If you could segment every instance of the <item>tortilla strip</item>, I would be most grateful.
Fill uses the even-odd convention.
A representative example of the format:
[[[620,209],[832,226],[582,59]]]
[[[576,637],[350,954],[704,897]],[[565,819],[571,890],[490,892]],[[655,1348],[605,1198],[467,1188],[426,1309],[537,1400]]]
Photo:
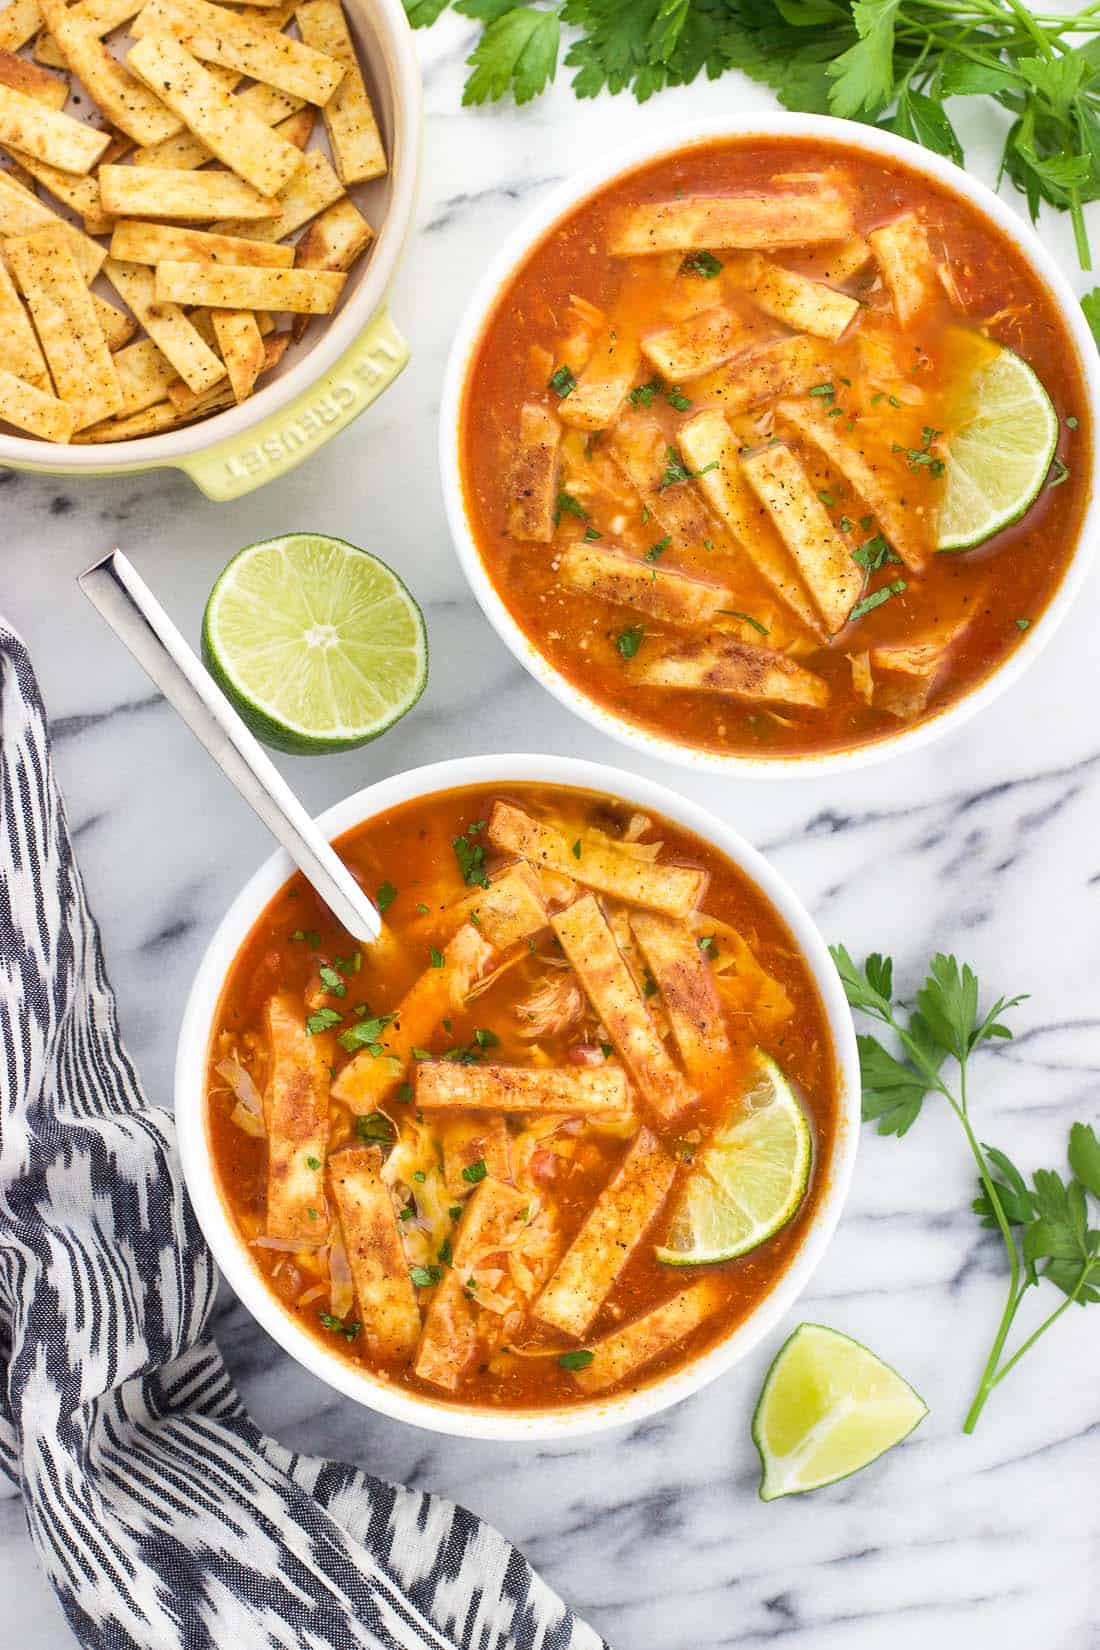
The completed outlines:
[[[195,415],[221,409],[235,403],[236,399],[231,386],[220,384],[213,389],[200,392],[192,391],[180,377],[168,385],[167,395],[180,414]],[[263,358],[257,377],[261,376],[279,363],[290,342],[290,332],[274,332],[263,340]],[[204,333],[199,321],[213,320],[212,312],[196,311],[190,318],[202,337]],[[270,317],[265,314],[254,316],[261,335],[269,329]],[[212,323],[210,330],[211,343],[216,342]]]
[[[558,578],[566,586],[616,604],[634,608],[652,617],[676,625],[697,626],[709,623],[720,609],[730,607],[734,599],[731,590],[618,550],[577,541],[571,544],[559,559]]]
[[[74,444],[111,443],[165,432],[187,424],[215,409],[213,405],[204,405],[185,414],[179,411],[170,400],[165,399],[132,414],[106,420],[77,433],[73,438]],[[225,385],[223,406],[233,404],[232,390]]]
[[[319,215],[296,244],[295,267],[347,271],[374,238],[373,228],[350,199],[342,198]]]
[[[128,262],[153,265],[166,260],[236,264],[252,264],[271,267],[290,267],[294,259],[294,247],[269,244],[177,226],[144,221],[120,219],[115,222],[110,249],[112,258]]]
[[[138,327],[135,317],[120,310],[94,292],[91,294],[96,315],[109,350],[113,354],[127,345],[134,336]]]
[[[198,393],[211,388],[227,375],[225,366],[204,341],[193,324],[176,304],[161,299],[156,292],[153,272],[145,266],[109,259],[104,268],[104,273],[153,340],[191,389]]]
[[[264,196],[230,172],[215,169],[201,170],[106,165],[99,167],[99,182],[103,209],[116,216],[206,222],[232,210],[242,219],[273,218],[278,214],[277,202]]]
[[[140,10],[144,0],[78,0],[67,8],[67,15],[74,22],[89,30],[101,39],[126,22]],[[42,32],[35,44],[34,55],[36,62],[60,69],[68,69],[68,64],[57,43],[49,32]]]
[[[0,367],[4,372],[41,390],[50,391],[52,387],[47,367],[33,327],[6,266],[0,262]]]
[[[36,0],[11,0],[0,12],[0,48],[15,53],[42,27],[42,17]]]
[[[0,367],[0,420],[44,439],[58,443],[67,443],[72,435],[76,420],[76,412],[70,403],[60,400],[33,384]]]
[[[787,546],[831,634],[841,631],[859,595],[866,575],[852,559],[848,545],[833,524],[799,458],[788,446],[776,445],[758,451],[742,459],[742,470]]]
[[[614,423],[638,374],[640,356],[637,343],[618,334],[615,329],[606,329],[595,341],[589,360],[577,378],[576,386],[558,407],[558,415],[564,424],[587,430],[602,430]]]
[[[121,390],[91,294],[60,224],[53,224],[29,236],[8,240],[3,249],[31,316],[59,398],[74,406],[76,430],[119,412],[122,404]]]
[[[263,1103],[268,1142],[266,1209],[266,1236],[318,1243],[327,1237],[329,1220],[325,1191],[324,1167],[329,1135],[329,1074],[324,1038],[311,1037],[306,1031],[303,1010],[293,994],[279,991],[270,998],[264,1010],[270,1062]]]
[[[726,414],[735,414],[774,396],[801,394],[829,376],[821,344],[807,336],[794,336],[765,345],[738,359],[716,375],[715,382],[707,386]]]
[[[642,338],[641,351],[664,378],[672,383],[687,382],[721,366],[746,347],[753,335],[753,329],[735,312],[718,303],[710,308]]]
[[[617,1051],[645,1099],[663,1120],[671,1119],[698,1097],[670,1060],[647,1007],[625,963],[595,897],[587,893],[551,920],[555,933]]]
[[[905,328],[911,324],[938,293],[937,265],[933,257],[924,225],[916,213],[909,212],[869,234],[868,239],[890,295],[899,326]]]
[[[146,144],[160,141],[179,130],[180,121],[152,91],[139,83],[105,46],[96,29],[74,17],[64,0],[38,0],[52,37],[70,70],[81,82],[106,118],[136,143]]]
[[[839,285],[861,271],[870,261],[873,255],[870,243],[858,234],[835,244],[826,244],[796,259],[803,273],[834,285]]]
[[[920,573],[925,566],[927,546],[922,541],[920,517],[899,504],[898,491],[904,484],[892,470],[885,452],[876,455],[874,444],[860,436],[861,445],[840,433],[823,408],[809,402],[783,401],[776,409],[780,417],[820,452],[834,470],[840,473],[871,510],[892,547],[912,571]]]
[[[466,1278],[470,1275],[471,1259],[510,1241],[518,1229],[527,1223],[531,1194],[521,1194],[497,1180],[488,1177],[480,1183],[468,1203],[456,1233],[452,1265],[443,1274],[428,1307],[414,1365],[415,1373],[422,1379],[450,1391],[456,1390],[478,1353],[478,1308],[466,1289]]]
[[[264,195],[275,196],[302,164],[302,152],[273,133],[253,111],[243,109],[210,72],[174,38],[159,33],[137,41],[125,59],[133,72],[177,114],[186,126],[228,167]]]
[[[583,1369],[573,1371],[573,1380],[584,1394],[597,1393],[626,1379],[700,1327],[722,1304],[723,1293],[719,1279],[706,1276],[633,1322],[592,1344],[593,1360]]]
[[[502,1116],[473,1112],[439,1120],[438,1134],[442,1147],[446,1191],[454,1198],[464,1198],[472,1192],[475,1183],[463,1178],[462,1171],[477,1163],[484,1163],[488,1177],[498,1180],[511,1181],[511,1172],[508,1131]]]
[[[593,1068],[569,1067],[517,1067],[502,1065],[463,1066],[447,1061],[423,1061],[416,1066],[415,1101],[421,1109],[485,1110],[506,1113],[545,1112],[579,1115],[628,1109],[631,1100],[625,1074],[621,1067],[610,1064]]]
[[[387,169],[385,150],[355,49],[341,6],[336,0],[309,0],[308,4],[299,5],[296,14],[302,38],[309,45],[345,67],[345,77],[323,109],[325,123],[338,174],[346,187],[384,175]]]
[[[631,927],[651,974],[657,984],[685,1070],[700,1089],[713,1088],[730,1053],[729,1038],[709,964],[693,929],[654,913],[635,911],[630,914]]]
[[[109,133],[98,131],[7,86],[0,85],[0,144],[26,153],[64,171],[80,174],[88,173],[100,158],[111,140]]]
[[[335,1153],[328,1163],[329,1183],[353,1280],[359,1320],[367,1346],[372,1355],[386,1360],[411,1358],[421,1332],[420,1313],[389,1189],[380,1177],[381,1155],[376,1148],[352,1148]]]
[[[464,903],[484,939],[492,946],[502,952],[538,933],[549,921],[537,875],[526,862],[522,861],[491,877],[488,889],[470,895]]]
[[[68,208],[82,216],[85,229],[90,235],[110,232],[111,220],[103,213],[98,182],[95,175],[77,176],[46,164],[23,152],[11,150],[13,157],[32,179],[40,183]]]
[[[335,308],[346,279],[342,273],[238,266],[216,266],[190,262],[164,261],[156,267],[157,302],[175,302],[219,308],[285,311],[313,314],[328,314]]]
[[[107,253],[87,235],[61,219],[47,206],[5,174],[0,173],[0,240],[27,236],[43,228],[60,227],[86,282],[93,280],[104,262]]]
[[[810,193],[773,193],[764,195],[686,196],[662,203],[646,203],[628,209],[608,247],[613,256],[628,256],[700,249],[742,248],[749,250],[765,250],[839,240],[855,232],[850,207],[842,196],[826,189]]]
[[[737,267],[736,277],[759,308],[793,330],[835,341],[843,334],[861,308],[858,300],[831,287],[758,256],[752,256]]]
[[[512,494],[509,505],[508,532],[516,539],[550,542],[554,534],[560,464],[561,425],[550,410],[538,403],[528,401],[522,406],[512,471]]]
[[[264,342],[259,330],[255,316],[251,311],[216,310],[211,315],[219,352],[223,360],[237,403],[247,399],[264,364],[265,354]]]
[[[315,149],[306,154],[301,168],[277,197],[278,213],[266,222],[253,224],[244,220],[228,217],[211,225],[213,232],[231,235],[241,235],[264,241],[279,241],[290,235],[343,196],[343,188],[322,149]]]
[[[143,338],[120,350],[113,357],[123,396],[121,416],[125,417],[142,411],[165,399],[168,384],[177,378],[176,370],[158,348],[151,338]]]
[[[820,618],[797,576],[789,554],[745,480],[739,463],[737,442],[723,413],[715,408],[706,408],[679,428],[680,451],[712,509],[739,544],[767,584],[816,635],[824,636]]]
[[[326,104],[347,74],[342,64],[302,42],[272,29],[258,29],[221,6],[208,4],[206,0],[149,0],[131,27],[135,39],[170,34],[196,58],[221,66],[317,105]]]
[[[134,151],[133,162],[138,167],[165,167],[180,170],[194,170],[214,158],[213,151],[190,131],[185,130],[157,144],[139,148]],[[262,84],[253,84],[230,98],[232,110],[252,114],[264,124],[275,127],[301,109],[301,102]]]
[[[820,708],[828,703],[829,691],[825,681],[790,658],[787,654],[728,639],[710,638],[673,644],[660,654],[651,655],[638,668],[635,679],[648,686],[688,691],[724,694],[735,698],[782,704],[794,707]]]
[[[0,84],[21,93],[48,108],[61,111],[67,101],[69,89],[67,82],[8,50],[0,48]]]
[[[722,536],[721,531],[692,482],[682,482],[661,486],[668,469],[677,456],[660,424],[652,415],[630,412],[619,420],[611,437],[610,450],[614,460],[640,495],[643,507],[677,546],[698,550]]]

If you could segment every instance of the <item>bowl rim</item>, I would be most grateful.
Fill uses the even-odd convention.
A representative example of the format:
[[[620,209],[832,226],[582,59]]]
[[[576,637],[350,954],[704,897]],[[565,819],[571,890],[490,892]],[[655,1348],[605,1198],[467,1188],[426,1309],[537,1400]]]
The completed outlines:
[[[725,853],[749,876],[790,928],[816,984],[833,1042],[838,1094],[837,1128],[831,1161],[816,1213],[790,1263],[771,1290],[732,1333],[686,1366],[636,1392],[570,1410],[497,1412],[431,1402],[353,1368],[307,1335],[267,1289],[234,1228],[215,1181],[205,1120],[205,1074],[209,1037],[225,977],[250,928],[295,868],[285,850],[276,850],[249,878],[212,934],[196,972],[182,1018],[175,1067],[175,1113],[181,1167],[196,1216],[220,1270],[246,1308],[281,1348],[336,1391],[392,1418],[432,1431],[459,1437],[517,1441],[556,1440],[600,1432],[648,1417],[693,1394],[741,1361],[777,1325],[805,1287],[833,1237],[850,1189],[860,1123],[859,1062],[852,1016],[826,945],[806,909],[785,880],[734,828],[708,810],[651,779],[600,763],[566,757],[524,753],[455,758],[403,771],[357,791],[327,809],[317,821],[330,838],[402,802],[461,787],[497,783],[538,782],[602,791],[668,815]]]
[[[564,706],[603,733],[632,748],[681,766],[750,779],[815,778],[825,774],[848,773],[918,750],[958,729],[1014,684],[1044,650],[1074,604],[1092,564],[1100,520],[1100,357],[1080,304],[1065,275],[1034,229],[989,187],[943,156],[880,128],[824,115],[768,113],[735,117],[708,116],[662,128],[617,149],[549,191],[499,247],[470,296],[454,335],[444,374],[439,415],[439,463],[445,511],[460,565],[487,620],[523,667]],[[1093,429],[1088,495],[1072,555],[1046,607],[1009,655],[961,698],[925,720],[854,748],[790,756],[750,756],[697,749],[627,721],[566,680],[525,635],[490,579],[467,517],[461,469],[460,426],[463,391],[473,357],[498,296],[535,245],[564,215],[614,179],[656,159],[715,140],[805,136],[901,162],[972,204],[1009,238],[1051,293],[1076,353]]]
[[[418,184],[423,121],[422,81],[411,29],[400,0],[348,0],[349,7],[375,31],[393,102],[394,126],[389,173],[391,188],[387,211],[362,279],[315,342],[286,372],[242,403],[183,428],[125,442],[99,442],[77,445],[53,444],[26,436],[0,434],[0,462],[50,475],[109,470],[115,472],[173,464],[240,437],[310,388],[343,356],[383,304],[413,224]]]

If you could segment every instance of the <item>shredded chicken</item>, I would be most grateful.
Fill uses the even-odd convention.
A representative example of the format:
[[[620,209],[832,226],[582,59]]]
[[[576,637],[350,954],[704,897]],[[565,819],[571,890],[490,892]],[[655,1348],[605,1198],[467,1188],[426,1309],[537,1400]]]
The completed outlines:
[[[543,978],[525,1000],[515,1005],[514,1013],[520,1024],[520,1036],[526,1039],[534,1039],[563,1033],[580,1020],[584,1011],[584,998],[574,974],[570,971]]]

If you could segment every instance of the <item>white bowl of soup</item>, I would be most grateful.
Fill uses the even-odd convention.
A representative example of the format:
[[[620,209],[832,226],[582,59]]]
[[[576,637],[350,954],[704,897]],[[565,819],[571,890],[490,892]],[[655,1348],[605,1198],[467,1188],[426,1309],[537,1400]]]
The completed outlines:
[[[374,948],[356,947],[280,851],[250,879],[210,941],[185,1010],[176,1065],[176,1112],[183,1169],[198,1218],[222,1272],[258,1321],[287,1352],[340,1392],[386,1414],[435,1431],[495,1439],[556,1438],[624,1424],[681,1400],[735,1366],[786,1315],[829,1243],[847,1195],[858,1135],[861,1084],[851,1016],[821,936],[785,882],[731,827],[667,789],[632,774],[570,759],[523,755],[458,759],[392,777],[335,805],[320,822],[384,912],[385,932]],[[792,1197],[747,1239],[723,1227],[723,1256],[683,1239],[685,1218],[719,1141],[746,1201],[752,1154],[727,1133],[762,1115],[782,1131],[794,1120],[803,1155]]]
[[[1095,534],[1093,421],[1100,367],[1079,303],[1035,233],[987,188],[941,157],[881,130],[817,116],[779,115],[659,131],[554,189],[492,260],[457,329],[443,388],[440,434],[442,482],[452,534],[466,576],[487,617],[524,666],[568,708],[631,746],[684,764],[766,776],[847,769],[924,743],[975,713],[1035,659],[1080,589]],[[986,496],[1007,488],[1006,469],[986,447],[980,498],[965,496],[992,373],[1004,402],[1007,376],[1030,384],[1042,382],[1009,435],[1034,415],[1038,429],[1018,510]]]

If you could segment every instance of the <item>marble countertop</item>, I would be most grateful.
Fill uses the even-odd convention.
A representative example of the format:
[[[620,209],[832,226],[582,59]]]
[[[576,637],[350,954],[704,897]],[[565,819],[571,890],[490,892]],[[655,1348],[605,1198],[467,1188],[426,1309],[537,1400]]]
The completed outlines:
[[[400,568],[427,611],[433,670],[426,696],[398,730],[367,751],[322,760],[280,759],[291,781],[315,810],[376,777],[455,753],[522,749],[567,752],[650,772],[734,822],[789,878],[830,940],[894,951],[904,981],[939,947],[964,953],[994,990],[1030,990],[1016,1042],[981,1056],[977,1077],[981,1131],[1028,1167],[1059,1160],[1069,1121],[1100,1114],[1100,744],[1096,574],[1052,646],[1022,681],[974,723],[932,749],[850,777],[772,785],[731,782],[647,762],[570,717],[511,659],[470,598],[447,536],[435,467],[435,421],[443,360],[466,293],[490,251],[543,191],[602,146],[693,114],[770,108],[770,95],[734,77],[668,93],[640,108],[624,98],[577,105],[563,75],[550,95],[525,110],[462,111],[459,92],[473,27],[453,18],[418,39],[426,80],[427,136],[419,227],[394,290],[393,311],[414,346],[410,368],[373,411],[294,473],[233,506],[213,505],[175,474],[68,484],[0,471],[0,606],[30,642],[53,721],[56,761],[131,1050],[152,1100],[167,1105],[180,1009],[201,951],[231,896],[269,848],[263,832],[89,608],[73,580],[84,565],[121,543],[192,638],[213,578],[239,546],[294,525],[331,531],[375,550]],[[354,1460],[379,1473],[455,1497],[494,1520],[619,1650],[797,1645],[798,1650],[922,1650],[932,1635],[942,1650],[1095,1650],[1100,1644],[1100,1405],[1096,1324],[1073,1312],[995,1396],[974,1439],[959,1430],[1002,1301],[1002,1256],[968,1210],[973,1180],[953,1122],[932,1105],[903,1144],[864,1133],[852,1197],[837,1238],[791,1321],[823,1320],[866,1341],[917,1385],[933,1411],[912,1441],[865,1474],[806,1500],[760,1504],[748,1419],[779,1334],[717,1386],[635,1429],[571,1446],[502,1447],[444,1439],[390,1422],[337,1397],[279,1352],[233,1300],[223,1301],[219,1334],[257,1421],[292,1447]],[[30,1650],[69,1650],[71,1636],[36,1566],[18,1500],[0,1501],[0,1585],[8,1643]],[[973,170],[994,176],[989,111],[967,151]],[[1049,220],[1042,233],[1076,271],[1067,225]]]

